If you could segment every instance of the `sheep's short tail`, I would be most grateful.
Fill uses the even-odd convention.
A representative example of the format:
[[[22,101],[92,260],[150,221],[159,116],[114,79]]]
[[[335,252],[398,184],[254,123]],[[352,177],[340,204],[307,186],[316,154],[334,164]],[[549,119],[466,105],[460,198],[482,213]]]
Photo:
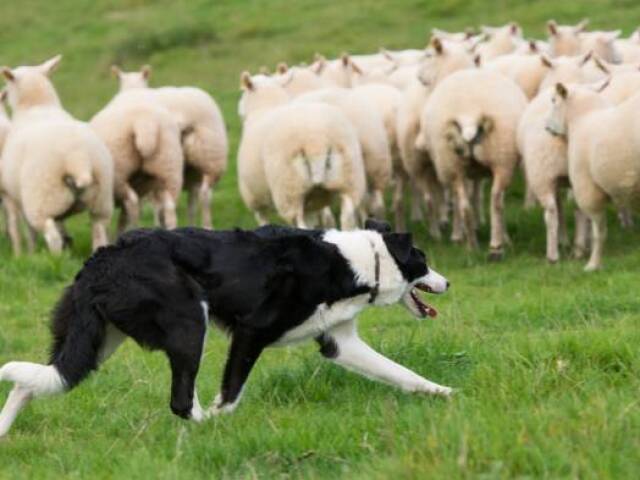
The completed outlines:
[[[342,161],[342,156],[336,148],[330,147],[320,154],[310,154],[303,150],[296,156],[303,177],[308,179],[312,186],[317,186],[322,185],[328,182],[335,177],[340,170]]]
[[[54,311],[52,327],[54,338],[50,364],[46,365],[27,362],[9,362],[0,369],[0,381],[14,382],[14,386],[0,414],[0,438],[7,433],[19,413],[33,398],[61,393],[72,388],[88,376],[91,371],[97,368],[100,351],[105,341],[105,322],[91,306],[88,302],[83,302],[82,297],[74,299],[74,286],[68,288]]]
[[[135,145],[138,151],[143,158],[147,158],[153,155],[157,151],[160,132],[160,126],[155,118],[148,117],[141,117],[135,121],[133,128]]]

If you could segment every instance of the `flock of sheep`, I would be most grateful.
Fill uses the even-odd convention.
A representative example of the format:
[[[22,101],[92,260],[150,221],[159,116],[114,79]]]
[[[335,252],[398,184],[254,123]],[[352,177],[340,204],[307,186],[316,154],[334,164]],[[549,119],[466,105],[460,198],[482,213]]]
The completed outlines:
[[[114,66],[113,71],[120,81],[120,92],[87,123],[77,120],[65,111],[49,77],[62,59],[57,56],[40,65],[1,69],[7,85],[3,92],[12,113],[10,121],[2,110],[0,117],[0,145],[3,149],[0,164],[0,187],[9,235],[16,255],[21,253],[21,219],[26,221],[25,235],[29,251],[34,249],[35,233],[42,233],[51,252],[59,253],[69,241],[63,222],[68,216],[87,210],[92,220],[92,244],[95,249],[108,243],[107,229],[115,206],[121,208],[117,231],[136,226],[139,219],[141,199],[148,198],[153,202],[156,223],[170,229],[177,226],[176,205],[181,189],[186,189],[189,196],[189,221],[192,225],[199,205],[203,227],[211,228],[210,192],[226,169],[228,144],[224,121],[218,106],[205,91],[189,87],[148,88],[150,68],[145,66],[140,72],[124,73]]]
[[[560,242],[568,242],[560,188],[569,187],[577,205],[574,255],[583,256],[592,244],[587,270],[600,268],[606,230],[605,209],[608,199],[615,203],[623,226],[631,225],[630,209],[640,197],[640,86],[640,31],[622,40],[619,31],[587,31],[586,21],[571,27],[548,22],[548,41],[525,40],[517,23],[460,34],[434,30],[428,48],[348,56],[329,61],[318,54],[311,65],[278,65],[275,73],[242,74],[239,112],[244,124],[237,158],[240,195],[261,225],[273,210],[286,222],[303,228],[336,226],[331,206],[340,205],[340,227],[354,229],[365,216],[385,217],[384,193],[393,187],[393,208],[397,230],[406,230],[405,193],[410,191],[413,220],[426,220],[431,236],[441,238],[443,224],[452,223],[451,239],[477,248],[476,229],[485,222],[484,191],[490,180],[490,258],[501,259],[508,239],[504,218],[504,194],[519,166],[524,169],[527,187],[526,205],[541,203],[547,230],[547,259],[557,262]],[[60,252],[67,239],[62,222],[67,216],[86,209],[92,218],[94,249],[108,242],[107,228],[114,206],[120,207],[119,232],[137,224],[142,199],[148,198],[153,204],[157,224],[170,228],[177,226],[176,203],[183,187],[189,194],[189,223],[193,225],[199,204],[204,227],[211,228],[210,192],[227,167],[227,139],[224,122],[215,101],[202,90],[186,87],[148,88],[150,69],[126,73],[114,67],[121,90],[88,124],[74,119],[63,108],[48,76],[60,62],[57,56],[37,67],[3,68],[11,119],[0,114],[0,187],[14,253],[20,253],[20,219],[26,220],[26,238],[32,250],[35,231],[43,234],[51,251]]]
[[[281,64],[271,76],[265,69],[257,75],[242,73],[239,111],[244,123],[238,161],[241,196],[261,224],[272,208],[286,221],[301,227],[334,225],[330,204],[339,201],[342,228],[350,228],[366,215],[384,216],[383,192],[394,186],[393,205],[397,229],[405,229],[404,189],[412,191],[412,219],[426,217],[430,234],[438,239],[451,211],[452,241],[465,241],[470,248],[477,248],[476,228],[486,220],[483,209],[485,182],[490,181],[490,259],[501,259],[508,239],[504,218],[504,195],[519,165],[524,169],[527,186],[527,206],[536,201],[542,204],[547,231],[547,259],[552,262],[559,261],[558,243],[568,242],[560,189],[568,185],[577,204],[574,254],[581,258],[592,244],[587,270],[599,269],[606,232],[605,207],[610,198],[618,208],[623,226],[631,225],[630,209],[640,196],[640,94],[640,30],[627,39],[620,39],[620,31],[587,31],[587,22],[565,27],[549,21],[547,41],[526,40],[515,22],[498,28],[483,27],[480,33],[434,31],[428,48],[348,56],[330,61],[318,54],[313,64],[291,67]]]

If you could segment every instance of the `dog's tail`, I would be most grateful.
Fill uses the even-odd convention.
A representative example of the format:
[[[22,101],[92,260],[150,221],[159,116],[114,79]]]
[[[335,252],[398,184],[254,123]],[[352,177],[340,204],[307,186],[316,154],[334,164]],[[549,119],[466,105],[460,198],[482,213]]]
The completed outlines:
[[[49,365],[45,365],[27,362],[9,362],[0,369],[0,380],[9,381],[15,384],[0,415],[0,438],[7,433],[20,410],[26,406],[32,398],[61,393],[74,387],[97,368],[100,349],[104,343],[106,323],[97,310],[82,293],[82,289],[77,283],[67,288],[53,312],[52,331],[54,338]]]

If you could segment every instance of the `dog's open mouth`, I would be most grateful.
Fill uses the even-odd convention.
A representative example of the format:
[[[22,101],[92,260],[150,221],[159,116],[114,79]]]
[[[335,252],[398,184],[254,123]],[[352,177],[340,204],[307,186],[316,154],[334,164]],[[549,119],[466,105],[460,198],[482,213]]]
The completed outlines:
[[[433,307],[425,302],[419,297],[418,290],[420,290],[429,293],[435,293],[429,286],[423,283],[417,283],[408,293],[411,303],[409,303],[409,299],[405,299],[405,303],[413,313],[422,318],[430,317],[434,318],[438,315],[438,311]]]

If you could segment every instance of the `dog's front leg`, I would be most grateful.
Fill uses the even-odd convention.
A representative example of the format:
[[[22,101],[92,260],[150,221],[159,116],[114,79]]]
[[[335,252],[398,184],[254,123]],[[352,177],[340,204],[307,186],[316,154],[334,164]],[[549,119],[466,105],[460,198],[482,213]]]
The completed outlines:
[[[358,336],[355,319],[334,327],[321,337],[318,337],[318,341],[321,345],[321,352],[336,363],[348,369],[372,379],[378,380],[397,387],[408,392],[419,392],[437,395],[449,396],[452,392],[451,388],[439,385],[426,379],[406,368],[385,357],[371,348]]]
[[[251,370],[265,346],[265,342],[251,332],[239,331],[233,334],[224,371],[221,390],[214,400],[213,405],[208,409],[208,414],[213,415],[217,415],[221,413],[230,413],[235,410],[240,399],[243,388],[246,381]]]

